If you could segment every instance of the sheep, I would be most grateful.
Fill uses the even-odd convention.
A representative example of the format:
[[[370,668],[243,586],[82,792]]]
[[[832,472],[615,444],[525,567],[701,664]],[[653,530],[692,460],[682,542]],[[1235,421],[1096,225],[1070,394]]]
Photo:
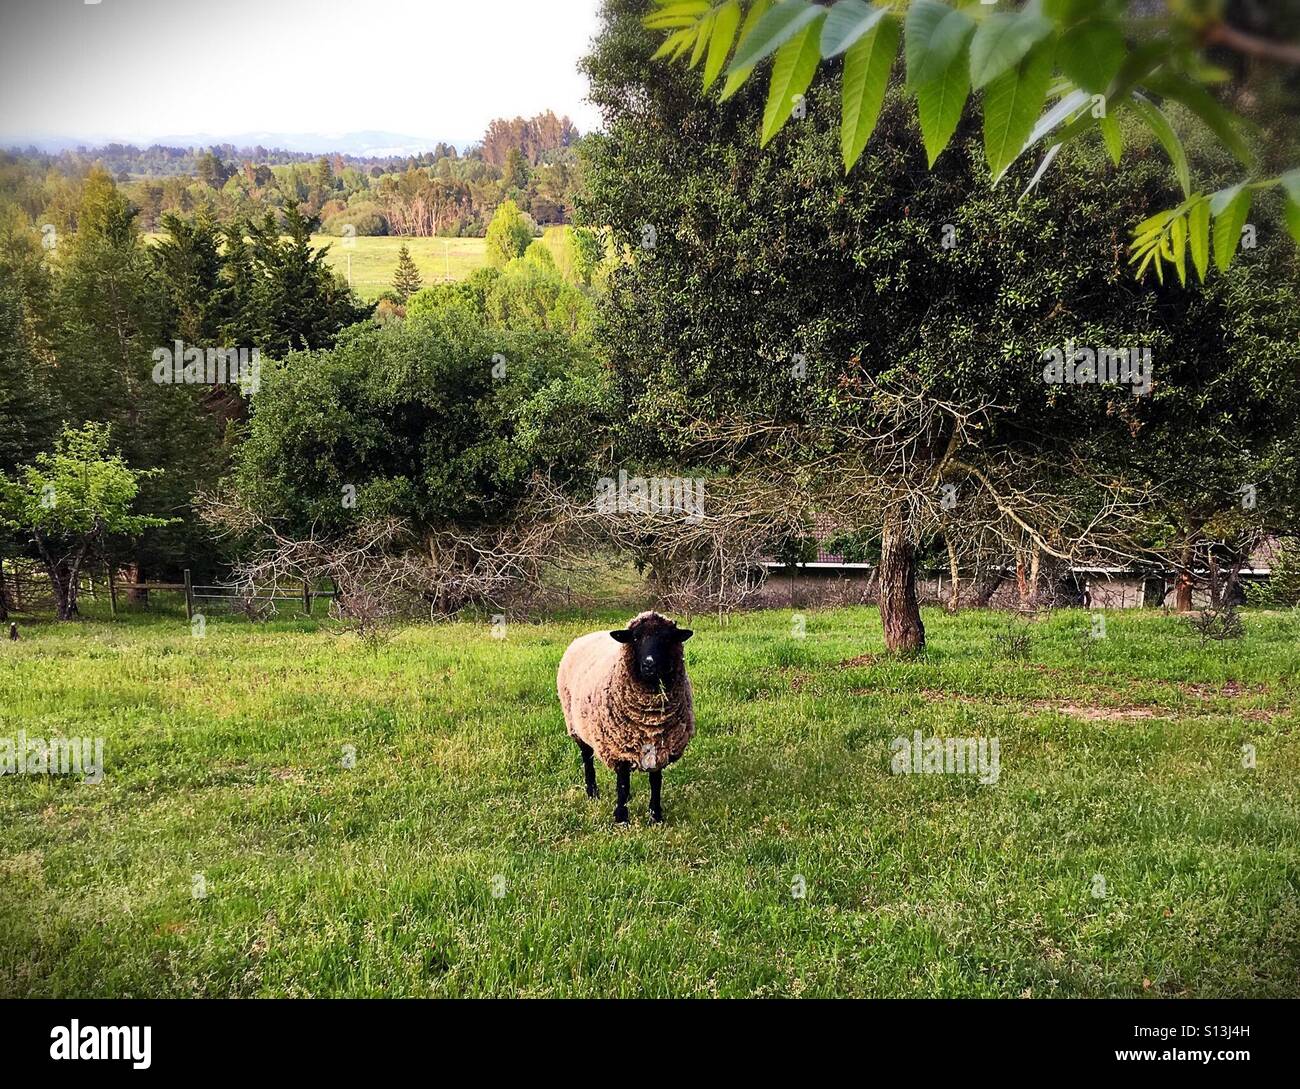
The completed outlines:
[[[663,820],[661,797],[662,768],[680,758],[695,732],[693,697],[681,646],[693,633],[656,612],[644,612],[632,620],[625,629],[593,632],[573,640],[563,656],[557,674],[557,688],[569,736],[575,741],[582,755],[587,797],[599,798],[592,755],[616,772],[617,795],[614,819],[617,824],[627,824],[631,772],[634,766],[648,772],[651,792],[649,814],[655,824]]]

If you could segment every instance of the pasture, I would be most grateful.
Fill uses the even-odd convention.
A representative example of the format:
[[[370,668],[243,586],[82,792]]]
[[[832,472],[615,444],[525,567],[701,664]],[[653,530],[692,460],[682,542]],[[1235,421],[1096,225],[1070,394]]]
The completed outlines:
[[[358,296],[370,303],[391,287],[401,245],[406,244],[425,285],[441,282],[464,280],[487,263],[485,238],[464,238],[373,236],[359,236],[349,239],[323,234],[313,234],[311,242],[318,249],[328,247],[326,261],[344,278],[348,278],[350,265],[351,283]],[[162,236],[157,232],[145,233],[145,240],[152,243]]]
[[[1201,647],[1180,619],[1153,612],[1109,613],[1105,639],[1090,638],[1088,613],[1064,609],[1028,623],[987,611],[926,612],[931,649],[913,661],[884,656],[874,610],[810,611],[802,639],[788,610],[742,614],[724,624],[696,616],[686,654],[696,693],[699,736],[665,778],[666,825],[647,822],[645,777],[634,776],[631,827],[612,826],[612,774],[600,768],[601,801],[584,797],[578,751],[565,735],[554,689],[555,665],[574,635],[627,620],[627,610],[511,622],[500,640],[487,621],[409,626],[364,639],[322,619],[210,620],[200,640],[178,612],[25,627],[21,642],[0,644],[0,737],[103,737],[104,782],[35,775],[0,778],[0,996],[1274,996],[1300,993],[1300,616],[1247,611],[1245,640]],[[891,774],[891,741],[919,730],[926,736],[998,738],[1001,776],[990,786],[957,774]]]
[[[391,286],[401,246],[406,245],[425,285],[441,282],[462,280],[487,264],[485,238],[467,238],[363,236],[347,239],[317,233],[311,240],[318,248],[328,246],[327,260],[336,271],[347,277],[350,257],[352,286],[361,298],[371,302]]]

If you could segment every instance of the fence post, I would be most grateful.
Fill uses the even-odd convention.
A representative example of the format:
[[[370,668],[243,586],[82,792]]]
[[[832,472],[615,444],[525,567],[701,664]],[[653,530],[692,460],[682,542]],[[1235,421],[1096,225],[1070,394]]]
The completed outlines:
[[[113,562],[110,560],[108,564],[107,577],[109,589],[110,607],[111,615],[117,616],[117,601]]]
[[[312,612],[312,599],[311,586],[308,579],[304,577],[302,586],[303,600],[303,608],[305,615],[310,617]]]
[[[194,605],[191,570],[187,568],[184,571],[184,588],[186,603],[187,617],[188,621],[193,619]]]

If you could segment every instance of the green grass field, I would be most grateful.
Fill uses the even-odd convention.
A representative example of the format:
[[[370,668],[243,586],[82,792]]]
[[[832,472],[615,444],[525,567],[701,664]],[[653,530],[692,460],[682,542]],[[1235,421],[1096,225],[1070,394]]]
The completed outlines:
[[[336,270],[346,276],[350,257],[352,284],[358,295],[370,302],[390,287],[397,267],[399,249],[404,244],[408,246],[411,256],[426,285],[449,280],[462,280],[487,263],[484,238],[407,238],[380,236],[360,236],[350,240],[328,235],[314,235],[312,241],[317,247],[329,246],[327,259]]]
[[[396,270],[400,246],[406,245],[426,285],[440,282],[462,280],[487,264],[485,238],[408,238],[381,236],[359,236],[349,240],[325,234],[312,235],[312,244],[318,248],[328,247],[327,260],[333,268],[346,277],[350,267],[352,287],[363,300],[372,301],[390,287]],[[144,235],[147,241],[153,241],[163,236],[156,232]]]
[[[1087,613],[1061,610],[1029,625],[992,612],[926,613],[932,648],[919,661],[885,658],[873,610],[809,612],[805,639],[794,638],[788,611],[695,620],[687,657],[696,692],[699,736],[665,778],[666,825],[647,823],[645,777],[634,777],[631,827],[612,825],[612,776],[601,768],[602,801],[588,801],[554,694],[555,666],[571,637],[627,619],[625,612],[514,623],[495,641],[486,622],[409,626],[371,643],[322,621],[281,619],[264,626],[213,617],[196,640],[181,613],[26,628],[20,643],[0,642],[0,736],[103,736],[107,776],[99,786],[48,775],[0,778],[0,996],[470,995],[1249,996],[1300,995],[1300,618],[1291,613],[1246,613],[1247,639],[1202,649],[1180,620],[1155,613],[1110,613],[1105,640],[1091,640]],[[955,775],[891,775],[891,739],[914,732],[999,738],[1001,774],[996,786]],[[1030,634],[1026,657],[1006,658],[997,637],[1016,625]],[[1255,746],[1256,767],[1243,767],[1242,745]]]

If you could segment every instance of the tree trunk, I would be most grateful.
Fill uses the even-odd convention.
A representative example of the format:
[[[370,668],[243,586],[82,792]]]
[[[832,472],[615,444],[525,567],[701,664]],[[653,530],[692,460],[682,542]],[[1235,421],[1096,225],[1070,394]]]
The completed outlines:
[[[882,549],[879,570],[880,581],[879,600],[886,649],[892,652],[914,653],[925,648],[925,633],[916,594],[915,546],[905,529],[888,517],[882,535]]]
[[[947,548],[951,586],[947,608],[948,612],[953,613],[958,612],[960,601],[960,584],[958,558],[955,544],[950,537],[947,542]]]
[[[992,597],[1002,584],[1005,579],[1005,572],[999,568],[993,571],[976,590],[975,604],[979,607],[988,607]]]
[[[7,620],[9,615],[8,598],[8,594],[5,574],[2,557],[0,559],[0,620]]]
[[[143,565],[137,560],[126,569],[132,586],[128,591],[128,601],[132,603],[147,606],[149,602],[149,590],[139,589],[133,585],[145,581]]]
[[[1175,584],[1175,610],[1180,613],[1189,612],[1192,608],[1192,594],[1193,582],[1191,572],[1191,567],[1193,556],[1193,548],[1190,539],[1184,546],[1181,559],[1181,566]]]
[[[78,617],[76,577],[75,573],[66,562],[59,562],[50,568],[50,576],[55,598],[57,618],[61,621],[69,621]]]

